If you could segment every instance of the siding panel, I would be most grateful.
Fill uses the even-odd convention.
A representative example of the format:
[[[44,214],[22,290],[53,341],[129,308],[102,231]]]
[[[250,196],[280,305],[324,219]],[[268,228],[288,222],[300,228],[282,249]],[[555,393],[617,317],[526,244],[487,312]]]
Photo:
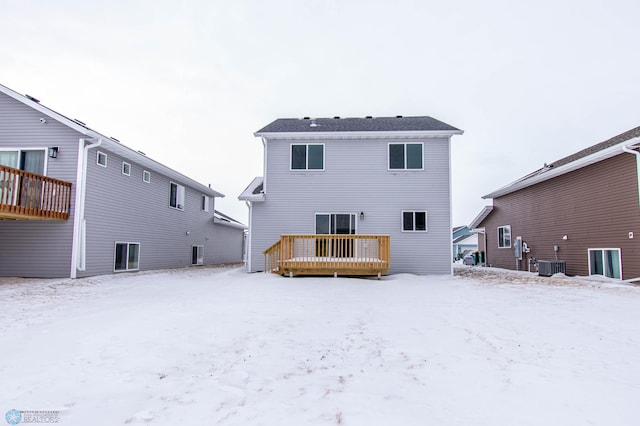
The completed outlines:
[[[588,275],[588,248],[621,248],[624,278],[640,277],[640,211],[638,199],[638,187],[635,156],[628,154],[622,154],[507,195],[494,199],[494,210],[484,222],[487,232],[487,260],[490,265],[504,268],[515,269],[516,265],[512,249],[497,249],[497,226],[512,225],[512,237],[521,236],[531,249],[530,259],[555,259],[554,245],[559,245],[558,258],[567,262],[567,273],[573,275]],[[527,269],[527,259],[517,266],[522,269]],[[630,231],[635,233],[634,239],[627,238]],[[569,236],[566,241],[561,238],[565,235]]]
[[[46,175],[72,183],[70,218],[66,221],[18,221],[0,220],[0,276],[45,277],[70,277],[73,224],[75,212],[75,201],[78,147],[81,134],[47,116],[45,124],[41,123],[42,114],[4,94],[0,93],[0,148],[40,148],[54,146],[59,146],[58,158],[54,159],[47,158],[47,166]]]
[[[388,139],[366,140],[323,140],[315,142],[325,144],[325,171],[290,171],[289,158],[291,140],[269,140],[266,145],[266,201],[253,203],[250,271],[263,270],[263,251],[279,239],[280,234],[291,233],[315,234],[315,213],[353,213],[357,215],[357,234],[391,234],[391,273],[404,272],[420,274],[451,274],[451,238],[449,180],[449,138],[421,139],[424,144],[424,171],[389,171],[387,160]],[[401,231],[401,210],[426,210],[428,214],[428,233],[407,233]],[[364,220],[359,219],[359,212],[365,212]],[[308,140],[293,143],[315,143]],[[410,142],[404,139],[393,142]]]

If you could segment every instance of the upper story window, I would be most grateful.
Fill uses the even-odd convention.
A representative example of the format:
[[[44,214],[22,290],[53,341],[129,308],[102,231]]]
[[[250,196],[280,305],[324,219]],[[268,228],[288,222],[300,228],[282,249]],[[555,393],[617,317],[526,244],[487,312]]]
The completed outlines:
[[[149,171],[145,170],[143,172],[143,182],[148,183],[150,183],[150,178],[151,176]]]
[[[9,150],[0,150],[0,165],[14,168],[41,175],[45,175],[46,163],[46,153],[45,149],[29,149],[25,150],[21,149],[13,149]]]
[[[402,220],[403,224],[402,231],[418,231],[427,232],[427,211],[402,211]]]
[[[122,164],[122,174],[128,176],[130,176],[131,170],[131,165],[128,163],[123,161]]]
[[[98,165],[103,167],[107,167],[107,154],[103,152],[99,151],[97,151],[97,163]]]
[[[170,185],[170,207],[172,207],[180,210],[184,210],[185,196],[185,190],[184,186],[171,182]]]
[[[505,225],[507,226],[502,226],[497,228],[498,236],[498,248],[511,248],[511,229],[510,225]]]
[[[324,170],[324,144],[291,144],[291,170]]]
[[[389,170],[423,170],[423,143],[389,143]]]
[[[202,195],[201,200],[201,209],[202,211],[209,212],[210,199],[211,198],[205,195]]]

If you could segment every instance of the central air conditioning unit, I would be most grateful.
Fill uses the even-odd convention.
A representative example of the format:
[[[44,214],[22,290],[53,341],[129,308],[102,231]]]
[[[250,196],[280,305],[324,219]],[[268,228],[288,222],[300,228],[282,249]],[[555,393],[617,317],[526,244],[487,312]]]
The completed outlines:
[[[566,273],[566,261],[546,260],[538,260],[537,264],[539,276],[544,276],[549,277],[557,273]]]

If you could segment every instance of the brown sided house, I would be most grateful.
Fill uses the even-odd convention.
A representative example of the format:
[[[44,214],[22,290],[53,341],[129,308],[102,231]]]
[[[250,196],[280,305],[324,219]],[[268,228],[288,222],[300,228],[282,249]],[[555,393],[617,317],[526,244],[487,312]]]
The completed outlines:
[[[537,260],[565,261],[567,275],[600,275],[627,280],[640,277],[640,126],[617,136],[554,162],[481,198],[493,200],[493,206],[487,206],[469,226],[483,231],[479,238],[479,249],[485,251],[487,265],[503,268],[535,271]]]

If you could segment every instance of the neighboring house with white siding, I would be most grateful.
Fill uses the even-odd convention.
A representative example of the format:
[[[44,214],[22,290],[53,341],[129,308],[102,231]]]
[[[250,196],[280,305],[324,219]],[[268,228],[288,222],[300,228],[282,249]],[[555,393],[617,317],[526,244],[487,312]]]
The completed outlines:
[[[347,262],[345,258],[364,260],[359,254],[377,241],[366,236],[390,236],[389,273],[452,274],[451,215],[451,188],[450,141],[452,136],[463,134],[461,130],[430,117],[397,117],[278,119],[254,134],[262,140],[264,151],[264,176],[255,178],[239,198],[247,202],[250,208],[247,259],[248,270],[254,272],[272,268],[265,265],[264,252],[286,234],[300,235],[299,239],[291,243],[289,258],[295,257],[302,244],[309,244],[305,259],[312,262],[321,259]],[[329,250],[325,242],[335,235],[351,235],[354,240]],[[311,243],[303,243],[302,237],[313,235]],[[377,260],[377,254],[365,256],[368,261]],[[280,256],[288,256],[283,248]],[[328,274],[341,272],[328,270]]]
[[[132,271],[234,262],[241,262],[245,227],[232,220],[216,218],[215,199],[224,195],[121,144],[115,139],[94,131],[78,120],[68,118],[40,104],[38,100],[0,85],[0,242],[0,276],[35,277],[81,277],[125,271]]]

